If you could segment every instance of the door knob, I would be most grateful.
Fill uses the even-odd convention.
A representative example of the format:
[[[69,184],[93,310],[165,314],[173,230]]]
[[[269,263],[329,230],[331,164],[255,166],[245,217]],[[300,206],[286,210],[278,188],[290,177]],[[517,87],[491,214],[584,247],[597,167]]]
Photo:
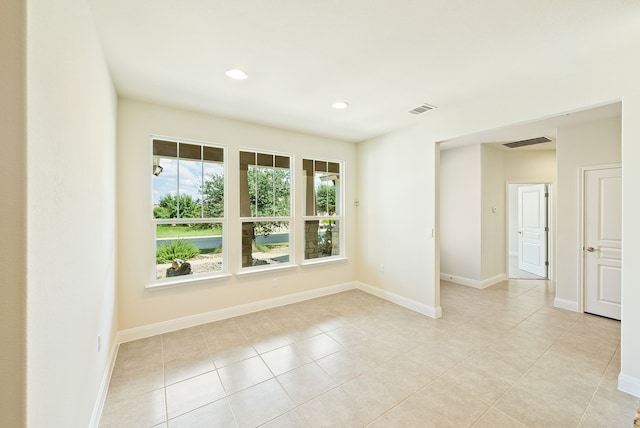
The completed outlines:
[[[593,252],[597,250],[593,247],[588,247],[587,246],[586,251],[591,252]]]

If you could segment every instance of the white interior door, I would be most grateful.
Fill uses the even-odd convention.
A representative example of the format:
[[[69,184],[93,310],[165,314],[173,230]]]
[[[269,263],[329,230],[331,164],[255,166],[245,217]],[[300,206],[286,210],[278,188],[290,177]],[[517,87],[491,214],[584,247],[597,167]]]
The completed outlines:
[[[523,186],[518,188],[518,213],[519,252],[518,261],[519,269],[526,271],[545,278],[547,277],[547,197],[547,184],[534,184],[536,185]]]
[[[621,316],[621,279],[622,265],[621,260],[622,246],[621,223],[622,191],[621,167],[602,169],[584,170],[584,244],[583,248],[584,262],[584,294],[585,312],[596,314],[620,320]]]

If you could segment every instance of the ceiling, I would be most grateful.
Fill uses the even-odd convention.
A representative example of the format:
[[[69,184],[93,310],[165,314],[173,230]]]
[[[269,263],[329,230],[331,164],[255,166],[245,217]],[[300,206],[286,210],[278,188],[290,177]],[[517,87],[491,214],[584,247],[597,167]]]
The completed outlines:
[[[441,143],[441,150],[447,150],[466,145],[477,143],[486,144],[491,147],[505,151],[550,150],[556,150],[557,129],[561,127],[575,126],[583,123],[610,118],[620,118],[622,113],[622,102],[615,102],[578,111],[565,113],[560,115],[510,126],[459,137]],[[504,144],[538,137],[546,137],[552,140],[551,142],[511,149],[502,145]]]
[[[361,141],[427,120],[433,111],[416,116],[407,112],[425,102],[448,110],[472,97],[483,97],[510,85],[547,76],[569,76],[615,46],[616,36],[622,41],[624,28],[637,23],[640,7],[636,0],[397,0],[269,0],[89,0],[106,57],[119,96],[151,102],[348,141]],[[238,67],[250,75],[245,81],[227,79],[225,71]],[[339,99],[350,103],[346,110],[333,110],[330,105]]]

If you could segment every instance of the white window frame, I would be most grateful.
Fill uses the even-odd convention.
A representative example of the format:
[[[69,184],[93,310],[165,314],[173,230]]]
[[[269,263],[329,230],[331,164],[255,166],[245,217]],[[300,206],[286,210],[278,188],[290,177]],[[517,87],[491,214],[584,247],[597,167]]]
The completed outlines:
[[[154,140],[159,140],[214,148],[223,150],[223,187],[224,191],[223,202],[223,217],[191,218],[178,218],[162,219],[154,218],[153,211],[154,206],[153,195],[154,188],[153,175],[151,177],[150,189],[151,203],[151,218],[153,229],[153,250],[151,254],[152,276],[149,284],[145,288],[153,288],[170,286],[185,285],[192,283],[229,277],[228,248],[228,237],[229,233],[227,225],[228,209],[228,148],[224,145],[209,142],[162,136],[154,135],[150,136],[151,156],[153,161]],[[161,278],[156,278],[157,265],[156,261],[157,235],[157,224],[195,224],[197,223],[220,223],[222,228],[222,270],[195,274]],[[176,183],[178,190],[180,187],[180,170],[178,166]],[[180,159],[178,151],[178,165]]]
[[[240,276],[248,274],[255,273],[295,268],[297,266],[295,262],[295,217],[294,213],[295,205],[295,157],[292,153],[288,153],[270,150],[245,147],[238,148],[238,155],[240,160],[237,166],[239,175],[242,175],[241,164],[242,152],[252,152],[257,154],[261,154],[286,157],[289,158],[289,172],[290,186],[289,205],[289,217],[262,217],[242,216],[242,210],[239,206],[239,224],[236,239],[240,241],[238,257],[238,270],[236,274]],[[288,222],[289,234],[289,261],[282,263],[243,267],[242,241],[243,227],[244,223],[252,222],[250,223],[271,222]],[[241,184],[239,181],[238,186],[238,200],[240,205],[242,205],[242,193],[240,189]]]
[[[345,232],[345,195],[344,197],[345,189],[345,162],[342,160],[325,158],[314,156],[303,156],[301,164],[303,181],[302,186],[304,186],[303,192],[302,227],[303,229],[301,247],[302,246],[301,262],[302,266],[342,261],[347,259],[346,251]],[[306,160],[314,161],[314,177],[315,175],[315,161],[333,163],[339,164],[338,186],[336,186],[336,209],[337,213],[333,215],[307,215],[306,208],[308,195],[306,190],[307,186],[307,177],[305,173],[304,164]],[[338,233],[339,241],[339,254],[335,255],[307,259],[304,252],[307,244],[306,239],[306,221],[316,221],[331,220],[338,222],[339,226]],[[315,189],[313,202],[315,207]]]

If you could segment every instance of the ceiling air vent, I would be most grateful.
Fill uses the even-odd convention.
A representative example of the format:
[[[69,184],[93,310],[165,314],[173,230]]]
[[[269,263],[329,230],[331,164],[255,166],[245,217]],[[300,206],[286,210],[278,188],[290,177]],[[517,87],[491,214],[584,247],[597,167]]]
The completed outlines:
[[[425,103],[409,111],[409,113],[416,115],[423,113],[427,111],[434,109],[438,107]]]
[[[551,142],[550,138],[544,137],[539,137],[535,138],[529,139],[513,142],[502,144],[505,146],[511,148],[516,148],[526,146],[539,144],[544,143]]]

